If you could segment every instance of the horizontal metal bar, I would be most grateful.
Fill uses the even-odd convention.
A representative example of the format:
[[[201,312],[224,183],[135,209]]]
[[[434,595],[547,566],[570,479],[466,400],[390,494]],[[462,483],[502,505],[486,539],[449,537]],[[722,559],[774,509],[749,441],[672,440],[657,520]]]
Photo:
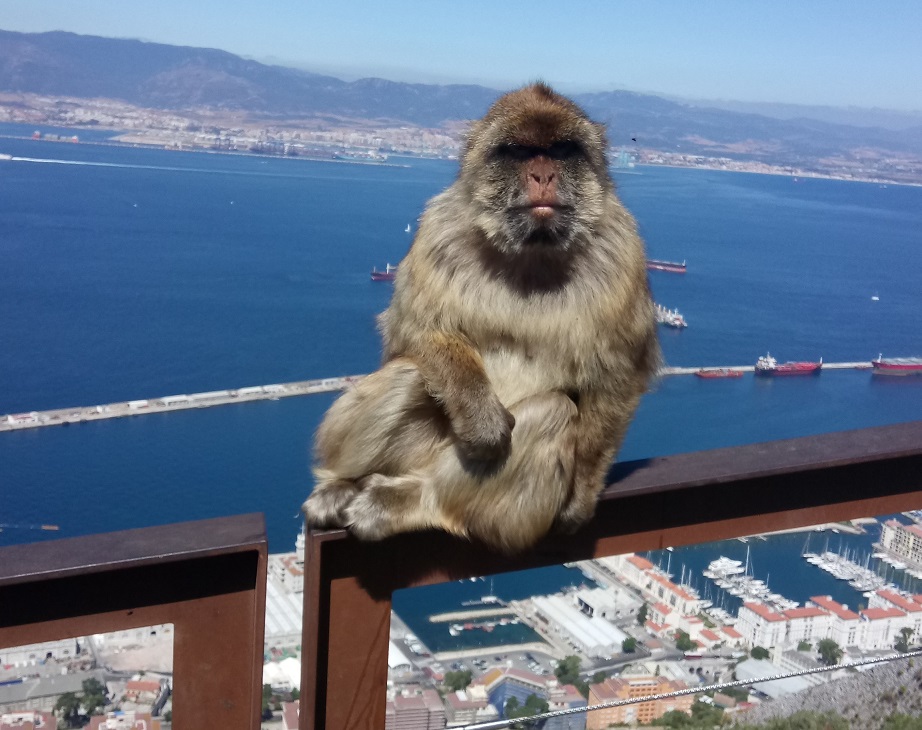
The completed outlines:
[[[576,560],[714,540],[866,516],[886,514],[922,507],[922,421],[905,424],[835,433],[617,464],[610,473],[610,485],[601,495],[594,519],[573,536],[551,535],[525,555],[511,557],[494,554],[482,546],[433,531],[400,535],[377,543],[360,543],[343,531],[309,532],[306,561],[305,616],[301,717],[301,730],[378,730],[383,729],[388,623],[392,591],[396,589],[482,575],[546,566]]]

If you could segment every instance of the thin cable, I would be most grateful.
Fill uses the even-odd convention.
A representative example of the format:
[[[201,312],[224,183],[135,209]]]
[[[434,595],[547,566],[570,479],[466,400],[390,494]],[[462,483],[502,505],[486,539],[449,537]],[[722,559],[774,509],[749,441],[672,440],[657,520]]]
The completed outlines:
[[[602,709],[613,708],[633,704],[703,693],[707,691],[750,685],[831,671],[851,667],[859,667],[922,656],[922,649],[893,656],[872,658],[844,664],[839,664],[827,667],[820,667],[773,675],[767,677],[733,681],[690,688],[667,693],[642,697],[611,701],[591,706],[563,709],[522,718],[502,720],[463,726],[457,730],[500,730],[516,723],[529,724],[543,720]]]

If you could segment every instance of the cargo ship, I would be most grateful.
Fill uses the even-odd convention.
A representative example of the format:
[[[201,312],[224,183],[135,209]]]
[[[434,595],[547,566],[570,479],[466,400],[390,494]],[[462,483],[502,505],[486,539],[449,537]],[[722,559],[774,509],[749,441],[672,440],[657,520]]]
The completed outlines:
[[[393,281],[395,278],[398,266],[394,265],[393,266],[388,263],[384,271],[379,271],[374,267],[371,273],[371,281]]]
[[[674,273],[686,273],[686,262],[675,262],[652,259],[646,259],[646,268],[649,270],[656,270]]]
[[[883,359],[881,353],[877,359],[871,361],[873,374],[902,376],[909,375],[922,375],[922,358],[915,357],[905,358],[893,358]]]
[[[817,362],[787,362],[780,365],[775,358],[768,353],[766,356],[760,356],[755,365],[755,375],[818,375],[822,367],[822,358]]]
[[[720,368],[708,369],[704,368],[696,371],[695,376],[706,379],[723,378],[737,378],[742,377],[744,371],[736,369]]]

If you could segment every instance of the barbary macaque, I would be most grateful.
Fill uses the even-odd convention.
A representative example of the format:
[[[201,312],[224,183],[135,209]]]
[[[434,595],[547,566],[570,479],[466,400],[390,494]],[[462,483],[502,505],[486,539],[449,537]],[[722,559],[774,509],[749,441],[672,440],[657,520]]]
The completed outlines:
[[[428,203],[409,253],[399,265],[391,304],[378,320],[384,343],[383,366],[348,390],[331,406],[315,437],[315,489],[304,505],[308,523],[318,527],[346,527],[361,539],[376,540],[401,532],[437,527],[511,554],[528,548],[553,528],[572,532],[591,517],[608,468],[660,360],[642,242],[633,219],[616,196],[608,170],[605,131],[572,102],[540,82],[502,96],[469,132],[457,181]]]

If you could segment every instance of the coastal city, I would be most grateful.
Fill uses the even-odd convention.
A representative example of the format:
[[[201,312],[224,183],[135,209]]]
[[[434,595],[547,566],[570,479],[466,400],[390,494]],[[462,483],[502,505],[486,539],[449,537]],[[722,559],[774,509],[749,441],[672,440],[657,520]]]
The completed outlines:
[[[922,577],[922,513],[908,513],[879,521],[873,518],[813,527],[796,533],[804,539],[801,565],[793,566],[809,585],[812,568],[827,573],[860,593],[862,604],[849,606],[821,593],[799,602],[772,590],[768,580],[756,579],[750,554],[751,542],[772,539],[772,535],[737,538],[746,548],[745,561],[717,555],[698,576],[683,565],[677,576],[671,548],[651,554],[626,554],[567,565],[579,581],[555,593],[505,600],[491,578],[470,579],[478,598],[427,616],[392,612],[387,712],[387,729],[453,728],[556,710],[579,709],[620,700],[634,700],[611,708],[564,715],[547,720],[542,727],[554,730],[594,730],[622,724],[650,724],[676,713],[748,720],[763,709],[849,675],[849,664],[909,651],[922,629],[922,595],[911,590]],[[0,728],[47,727],[86,714],[92,728],[171,728],[172,626],[163,625],[0,650]],[[293,552],[270,555],[266,597],[263,728],[297,728],[304,577],[305,534],[299,534]],[[854,548],[830,549],[830,535],[863,538],[873,554]],[[708,687],[732,680],[742,683],[740,688],[713,690]],[[767,682],[764,678],[807,671],[805,675]]]
[[[47,140],[84,143],[79,130],[113,130],[106,145],[142,146],[167,150],[260,155],[366,164],[401,164],[400,156],[457,159],[467,127],[464,121],[448,122],[435,129],[401,124],[386,125],[374,120],[315,117],[275,120],[270,124],[240,112],[207,108],[186,112],[138,107],[119,100],[55,97],[24,93],[0,93],[0,122],[68,127],[74,134],[37,134]],[[636,142],[629,148],[619,147],[611,151],[616,169],[643,165],[676,167],[790,176],[795,179],[821,178],[916,185],[922,183],[918,173],[918,160],[889,155],[880,158],[867,154],[860,159],[834,155],[797,166],[747,159],[747,150],[741,147],[734,156],[655,149]]]

